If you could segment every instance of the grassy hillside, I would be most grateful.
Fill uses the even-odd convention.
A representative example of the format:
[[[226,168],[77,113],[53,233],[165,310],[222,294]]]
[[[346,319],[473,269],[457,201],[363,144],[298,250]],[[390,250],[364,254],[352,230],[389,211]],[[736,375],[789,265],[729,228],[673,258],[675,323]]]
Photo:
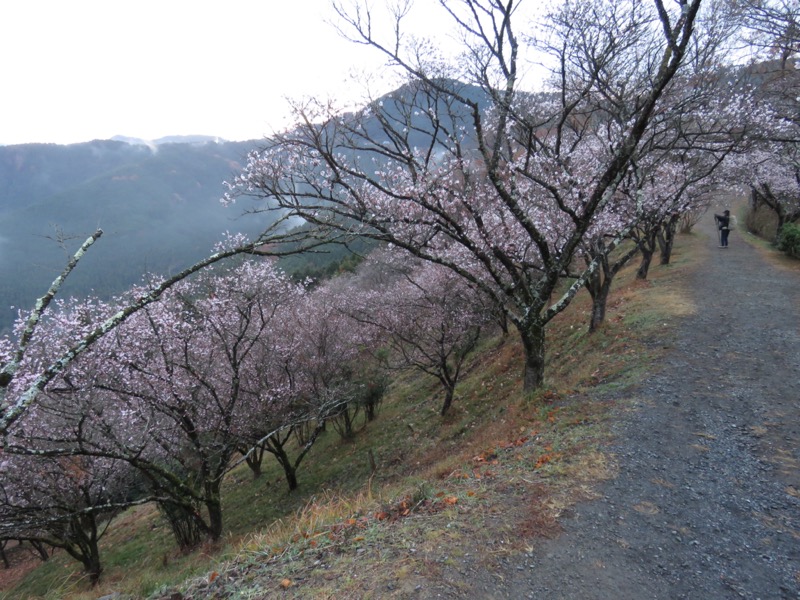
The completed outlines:
[[[117,592],[124,598],[167,598],[179,588],[187,597],[286,598],[346,597],[405,598],[429,581],[444,578],[459,582],[458,570],[469,564],[489,569],[509,553],[524,552],[543,537],[558,534],[558,517],[577,501],[592,497],[596,483],[613,475],[615,464],[607,450],[612,412],[627,402],[637,381],[657,363],[657,357],[670,344],[668,323],[693,310],[681,285],[703,245],[693,236],[680,236],[670,267],[653,267],[649,282],[635,281],[633,264],[619,275],[604,328],[588,336],[589,300],[585,292],[550,325],[547,388],[531,396],[521,393],[521,350],[514,334],[488,336],[472,356],[450,413],[441,418],[439,383],[415,373],[398,373],[375,421],[361,426],[354,440],[344,442],[330,427],[299,469],[300,489],[290,495],[278,466],[267,462],[263,477],[255,481],[243,464],[228,478],[225,495],[226,534],[222,542],[183,556],[177,550],[166,525],[150,505],[130,510],[112,523],[103,543],[104,574],[99,587],[90,590],[76,563],[60,552],[43,565],[30,558],[3,574],[0,598],[90,599]]]

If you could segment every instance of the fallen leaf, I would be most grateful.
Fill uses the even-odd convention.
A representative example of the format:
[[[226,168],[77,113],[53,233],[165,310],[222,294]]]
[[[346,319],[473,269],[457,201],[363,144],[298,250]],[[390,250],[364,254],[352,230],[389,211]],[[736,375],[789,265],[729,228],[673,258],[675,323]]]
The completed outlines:
[[[280,583],[280,587],[284,589],[287,589],[292,586],[292,581],[287,578],[283,578]]]

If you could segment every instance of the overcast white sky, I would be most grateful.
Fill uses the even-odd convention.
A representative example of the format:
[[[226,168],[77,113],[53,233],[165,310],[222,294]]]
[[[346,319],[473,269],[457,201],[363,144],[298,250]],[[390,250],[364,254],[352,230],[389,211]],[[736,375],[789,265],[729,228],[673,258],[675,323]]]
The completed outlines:
[[[333,17],[329,0],[1,0],[0,5],[0,144],[47,142],[66,144],[121,135],[151,139],[169,135],[209,134],[231,140],[257,139],[286,124],[287,97],[330,94],[342,98],[352,86],[347,83],[352,68],[372,70],[381,62],[374,52],[343,40],[325,20]]]

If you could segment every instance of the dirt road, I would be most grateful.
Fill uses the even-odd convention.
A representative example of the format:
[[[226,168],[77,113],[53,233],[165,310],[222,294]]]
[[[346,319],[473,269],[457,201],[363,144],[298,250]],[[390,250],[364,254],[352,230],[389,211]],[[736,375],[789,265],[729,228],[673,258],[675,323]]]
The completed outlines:
[[[503,591],[497,589],[497,598],[568,599],[796,599],[800,598],[800,274],[775,268],[737,232],[731,233],[729,249],[718,249],[712,214],[708,213],[696,230],[708,238],[709,251],[689,282],[698,311],[683,321],[675,333],[665,367],[635,390],[634,409],[621,417],[616,433],[619,476],[602,487],[600,500],[579,505],[563,523],[566,532],[508,565]]]

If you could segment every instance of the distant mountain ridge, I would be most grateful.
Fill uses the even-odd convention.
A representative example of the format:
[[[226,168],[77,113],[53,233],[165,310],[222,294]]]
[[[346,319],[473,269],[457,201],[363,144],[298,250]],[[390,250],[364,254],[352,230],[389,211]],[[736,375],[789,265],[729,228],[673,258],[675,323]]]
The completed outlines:
[[[119,141],[134,145],[156,146],[164,144],[175,143],[195,144],[216,143],[220,144],[228,142],[225,139],[213,136],[197,135],[181,135],[167,136],[152,140],[147,140],[140,138],[118,135],[111,138],[111,141]]]
[[[170,136],[151,141],[123,136],[71,145],[39,144],[0,146],[0,333],[12,323],[14,315],[8,306],[29,307],[63,268],[68,255],[51,239],[61,232],[72,237],[65,248],[72,251],[99,226],[106,232],[68,280],[64,295],[95,293],[103,297],[120,292],[137,282],[145,272],[161,274],[176,272],[208,255],[225,231],[258,234],[268,224],[266,214],[241,216],[249,207],[246,199],[239,199],[233,208],[224,208],[219,201],[225,190],[223,182],[242,172],[249,152],[268,143],[265,139],[230,143],[211,136]],[[427,110],[435,109],[441,122],[453,131],[457,126],[453,119],[468,118],[468,108],[451,106],[426,94],[418,84],[408,83],[376,100],[391,120],[411,119],[408,143],[424,147],[432,142],[426,130]],[[483,110],[489,104],[486,92],[473,85],[446,81]],[[368,116],[363,130],[374,140],[389,139],[377,118]],[[344,115],[348,119],[370,114],[370,110]],[[404,115],[409,102],[421,108]],[[474,140],[467,140],[467,146],[474,146]]]
[[[207,255],[226,230],[254,234],[264,228],[265,218],[239,218],[244,207],[225,208],[218,201],[225,191],[223,183],[241,171],[249,151],[264,142],[256,140],[244,142],[220,142],[209,136],[183,136],[144,143],[102,139],[73,145],[29,144],[0,147],[0,331],[8,327],[14,316],[9,306],[30,306],[65,265],[66,253],[51,239],[61,231],[70,238],[65,247],[71,252],[98,226],[106,232],[69,279],[65,292],[83,294],[92,290],[101,295],[116,294],[140,279],[144,272],[167,273],[179,270]]]

